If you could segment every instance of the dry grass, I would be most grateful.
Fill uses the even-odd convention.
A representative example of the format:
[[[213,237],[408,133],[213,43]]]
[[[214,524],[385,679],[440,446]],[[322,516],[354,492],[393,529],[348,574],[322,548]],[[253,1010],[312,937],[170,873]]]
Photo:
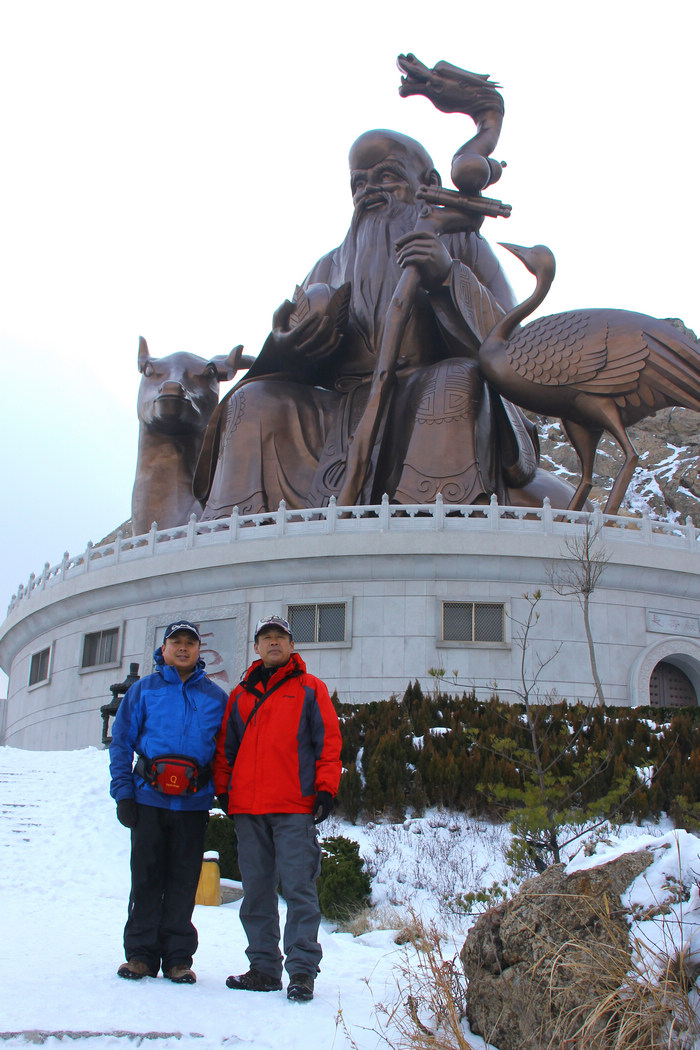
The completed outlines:
[[[568,1016],[562,1016],[550,1050],[588,1050],[592,1047],[602,1050],[695,1050],[700,1047],[700,999],[697,984],[700,968],[685,936],[683,904],[690,896],[689,887],[684,884],[680,854],[678,854],[678,878],[667,879],[664,889],[664,899],[638,917],[651,923],[651,933],[646,936],[639,931],[631,939],[631,957],[627,950],[599,952],[590,946],[578,945],[578,966],[581,978],[611,990]],[[678,915],[674,915],[671,903],[679,905]],[[568,1038],[562,1040],[564,1025],[568,1028]],[[601,913],[601,923],[607,920]]]
[[[458,956],[445,958],[443,954],[444,938],[434,924],[425,924],[416,916],[412,914],[410,924],[406,926],[407,944],[413,951],[406,953],[396,972],[398,996],[394,1004],[377,1004],[376,1010],[381,1034],[386,1045],[397,1050],[474,1050],[465,1033],[464,1023],[466,1014],[466,984]]]
[[[522,1045],[524,1050],[698,1050],[700,1046],[699,998],[696,983],[699,967],[683,952],[665,958],[658,954],[652,958],[647,944],[644,952],[636,951],[631,969],[629,950],[599,952],[595,946],[570,941],[565,947],[540,960],[532,977],[548,983],[552,997],[568,984],[613,989],[559,1014],[546,1036]],[[413,915],[410,927],[410,949],[396,969],[397,996],[393,1003],[376,1003],[379,1036],[391,1050],[473,1050],[466,1019],[467,988],[459,957],[446,958],[443,953],[444,939],[434,925],[426,925]]]
[[[698,1015],[698,998],[695,983],[698,973],[696,966],[690,964],[684,950],[670,957],[658,954],[651,960],[647,949],[644,953],[637,951],[631,969],[626,953],[581,953],[579,963],[582,977],[601,982],[601,964],[605,966],[604,983],[613,990],[560,1018],[547,1050],[589,1050],[592,1046],[599,1050],[687,1050],[700,1046],[700,1019]]]
[[[352,913],[338,923],[338,929],[351,934],[354,938],[376,930],[393,930],[402,931],[406,925],[406,918],[394,906],[384,905],[374,907],[366,907]]]

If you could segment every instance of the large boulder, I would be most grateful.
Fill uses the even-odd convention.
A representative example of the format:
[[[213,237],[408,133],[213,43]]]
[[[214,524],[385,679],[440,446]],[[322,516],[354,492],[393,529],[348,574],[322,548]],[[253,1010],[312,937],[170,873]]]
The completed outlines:
[[[651,852],[644,850],[624,855],[605,864],[567,875],[563,864],[554,865],[537,878],[527,881],[513,899],[481,915],[470,931],[460,955],[467,981],[467,1016],[472,1030],[503,1050],[539,1050],[543,1047],[578,1047],[578,1042],[565,1043],[595,1003],[616,990],[631,961],[627,914],[621,903],[621,895],[639,874],[653,862]]]

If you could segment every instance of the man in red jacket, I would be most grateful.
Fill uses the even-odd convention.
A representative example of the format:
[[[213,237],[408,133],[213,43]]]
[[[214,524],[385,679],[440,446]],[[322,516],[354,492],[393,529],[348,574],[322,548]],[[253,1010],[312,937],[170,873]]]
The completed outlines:
[[[257,622],[254,638],[257,657],[230,696],[222,724],[214,766],[215,787],[220,802],[235,819],[244,896],[239,915],[247,937],[250,968],[245,974],[228,976],[228,988],[252,991],[281,990],[282,961],[277,891],[280,878],[288,910],[283,941],[285,968],[289,975],[287,999],[304,1002],[313,998],[314,982],[322,955],[318,932],[321,916],[316,888],[322,858],[315,826],[329,815],[339,785],[341,740],[338,720],[324,682],[306,672],[305,663],[295,651],[290,623],[279,616],[269,616]]]

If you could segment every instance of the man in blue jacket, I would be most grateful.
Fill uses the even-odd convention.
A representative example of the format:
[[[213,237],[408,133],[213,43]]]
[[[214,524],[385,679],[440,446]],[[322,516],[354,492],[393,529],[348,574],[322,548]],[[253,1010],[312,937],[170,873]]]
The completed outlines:
[[[228,695],[205,675],[197,626],[183,619],[167,626],[162,647],[155,651],[156,671],[131,686],[124,697],[114,720],[110,750],[111,796],[116,800],[118,821],[131,830],[131,889],[124,941],[126,960],[118,969],[118,976],[129,979],[156,977],[162,964],[163,975],[178,984],[192,984],[197,980],[191,964],[198,944],[197,930],[191,922],[203,854],[205,832],[214,795],[211,765]]]

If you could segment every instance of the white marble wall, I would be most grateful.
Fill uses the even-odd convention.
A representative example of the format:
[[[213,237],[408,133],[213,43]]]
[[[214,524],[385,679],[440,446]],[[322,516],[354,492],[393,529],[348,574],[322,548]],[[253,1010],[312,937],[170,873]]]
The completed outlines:
[[[543,591],[528,651],[531,668],[559,650],[540,677],[539,689],[572,700],[590,701],[594,694],[581,611],[575,599],[559,597],[548,584],[548,568],[567,557],[564,538],[584,529],[585,515],[570,515],[556,522],[546,508],[531,518],[505,516],[513,511],[487,509],[487,517],[443,517],[441,508],[419,508],[421,516],[403,516],[407,509],[382,507],[371,517],[334,518],[335,509],[319,511],[306,523],[292,515],[258,516],[231,523],[203,523],[89,551],[33,579],[16,599],[0,629],[0,664],[10,677],[2,743],[32,749],[67,749],[100,744],[100,706],[110,700],[109,684],[124,679],[133,660],[147,673],[164,624],[183,615],[206,625],[209,662],[224,687],[233,685],[253,655],[252,630],[260,615],[285,611],[289,603],[347,601],[349,635],[345,644],[299,645],[310,671],[323,678],[342,700],[359,702],[402,695],[409,681],[418,679],[425,690],[433,687],[429,668],[445,668],[444,688],[475,689],[486,698],[495,684],[503,697],[518,698],[520,654],[517,623],[528,614],[524,592]],[[647,703],[649,675],[660,658],[677,663],[691,679],[700,697],[700,556],[696,531],[641,519],[609,518],[602,534],[610,562],[592,599],[591,620],[607,702],[617,704]],[[509,638],[500,646],[440,642],[440,608],[444,600],[504,602],[509,614]],[[113,666],[81,671],[79,667],[85,633],[120,626],[119,658]],[[49,681],[28,688],[31,655],[48,646],[52,649]]]

